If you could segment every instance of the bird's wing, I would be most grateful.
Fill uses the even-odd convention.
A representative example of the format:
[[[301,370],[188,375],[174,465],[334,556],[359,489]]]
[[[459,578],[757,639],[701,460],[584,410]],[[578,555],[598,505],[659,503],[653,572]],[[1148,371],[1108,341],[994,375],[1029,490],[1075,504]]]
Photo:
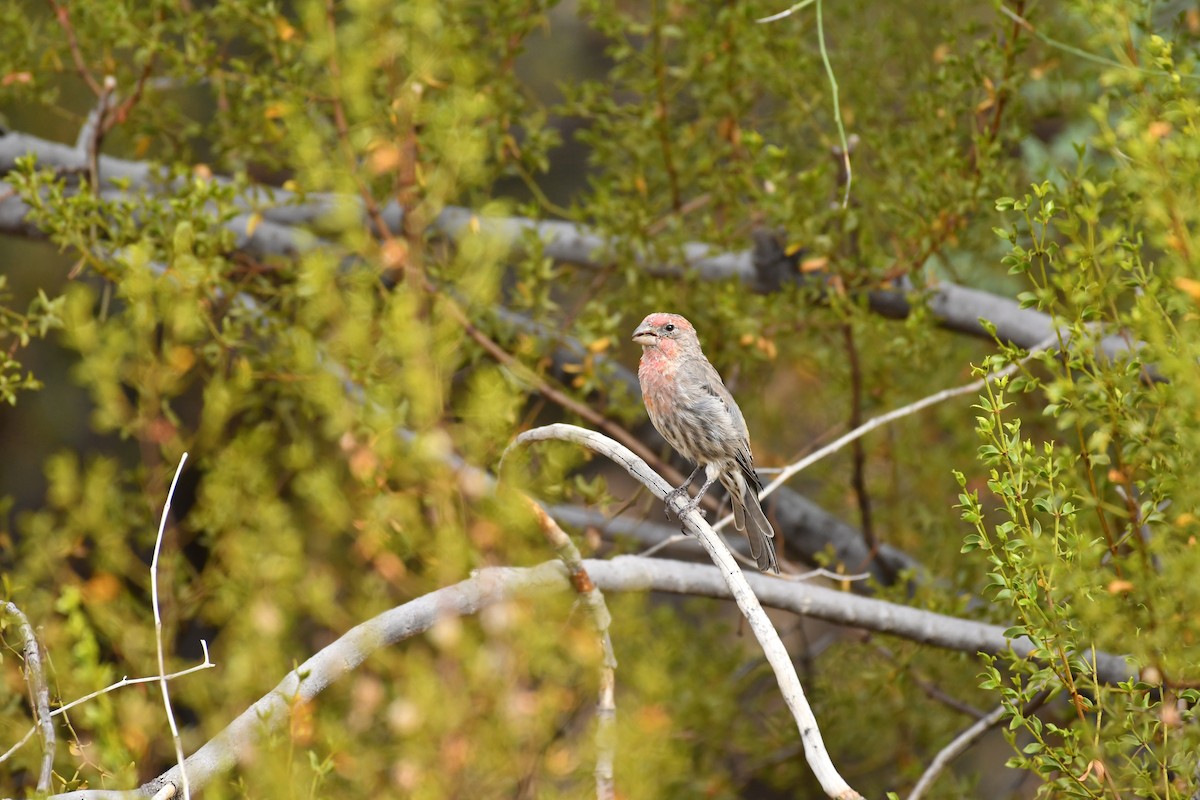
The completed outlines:
[[[754,469],[747,426],[744,417],[732,395],[724,384],[719,374],[707,359],[702,358],[692,363],[694,367],[685,378],[695,390],[692,405],[697,411],[711,410],[726,428],[728,433],[736,442],[734,458],[756,492],[761,491],[762,485]]]

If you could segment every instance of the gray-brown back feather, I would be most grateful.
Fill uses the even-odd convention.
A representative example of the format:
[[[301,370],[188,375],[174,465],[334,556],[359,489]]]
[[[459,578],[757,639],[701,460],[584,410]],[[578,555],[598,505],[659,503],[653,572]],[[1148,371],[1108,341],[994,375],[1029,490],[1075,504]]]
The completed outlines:
[[[776,553],[773,541],[774,531],[763,510],[757,496],[757,491],[750,487],[746,481],[741,480],[738,473],[721,475],[721,483],[729,493],[734,515],[735,528],[746,535],[753,555],[760,570],[779,572]]]
[[[709,458],[718,457],[723,461],[731,461],[740,466],[752,483],[761,486],[754,472],[748,432],[744,417],[734,398],[725,386],[718,373],[702,353],[698,353],[699,357],[689,360],[680,366],[676,379],[682,406],[711,426],[711,434],[717,447],[716,452],[705,453]],[[710,463],[702,459],[699,463]],[[683,453],[689,457],[693,454]]]

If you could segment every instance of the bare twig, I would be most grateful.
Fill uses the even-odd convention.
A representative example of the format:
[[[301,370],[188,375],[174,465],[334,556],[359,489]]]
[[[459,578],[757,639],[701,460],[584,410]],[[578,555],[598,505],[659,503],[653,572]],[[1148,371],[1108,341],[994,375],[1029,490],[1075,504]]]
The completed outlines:
[[[852,181],[852,173],[850,157],[851,148],[846,136],[844,124],[842,120],[839,96],[839,89],[829,56],[825,39],[822,0],[801,0],[784,11],[767,17],[756,19],[757,24],[769,23],[783,19],[815,2],[816,6],[816,22],[819,50],[832,94],[834,119],[840,142],[840,154],[844,178],[844,191],[841,205],[843,209],[848,208]]]
[[[872,521],[871,502],[865,475],[866,459],[861,441],[857,440],[853,443],[852,454],[852,485],[859,508],[862,533],[873,554],[878,549]],[[850,378],[851,405],[849,427],[855,429],[862,425],[863,397],[863,386],[861,365],[852,324],[847,322],[842,325],[847,354]]]
[[[69,15],[69,11],[66,5],[61,5],[55,0],[49,0],[51,6],[55,13],[59,25],[63,28],[76,69],[78,73],[95,95],[99,96],[103,89],[93,76],[83,56]]]
[[[597,800],[615,800],[614,771],[616,740],[615,672],[617,663],[610,635],[611,617],[603,595],[589,575],[578,550],[570,538],[540,504],[530,498],[526,498],[544,534],[568,569],[571,584],[587,609],[599,636],[603,657],[601,665],[600,690],[597,705],[597,758],[595,772]]]
[[[939,752],[927,768],[909,795],[907,800],[919,800],[949,763],[960,755],[1002,720],[1006,709],[1002,704],[991,711],[964,730]],[[1041,690],[1022,709],[1022,715],[1031,714],[1045,702],[1049,695],[1049,690]]]
[[[181,739],[175,719],[170,699],[166,673],[157,577],[158,564],[166,523],[177,482],[186,462],[188,453],[183,452],[173,478],[161,516],[151,566],[151,583],[152,601],[155,624],[155,633],[160,689],[173,740],[179,771],[184,800],[190,800],[190,787],[187,773],[184,767],[185,758]]]
[[[783,19],[815,2],[815,0],[801,0],[785,10],[770,16],[755,20],[760,24],[769,23]]]
[[[36,718],[36,727],[41,730],[43,743],[43,756],[41,769],[36,787],[38,792],[49,792],[51,785],[56,738],[49,705],[49,692],[42,661],[40,647],[33,629],[25,615],[16,604],[8,601],[5,605],[5,612],[17,620],[20,633],[23,639],[23,656],[27,681]],[[21,742],[27,741],[33,730]]]
[[[53,718],[64,713],[73,708],[97,697],[127,686],[160,681],[163,676],[155,675],[150,677],[132,678],[124,677],[119,681],[101,689],[90,693],[50,711],[49,717]],[[165,676],[168,681],[199,671],[215,667],[214,663],[210,660],[206,640],[200,640],[204,654],[204,662],[194,666]],[[0,755],[0,763],[4,762],[23,746],[38,728],[36,725],[30,728],[22,738],[7,751]]]
[[[788,574],[783,576],[785,580],[794,581],[804,581],[816,578],[822,578],[839,583],[848,583],[868,580],[873,576],[868,571],[854,574],[843,574],[821,567],[817,567],[802,573]]]
[[[1013,374],[1030,359],[1057,343],[1057,334],[1037,344],[1021,359],[1010,364],[1005,368],[970,383],[937,392],[912,403],[873,418],[862,425],[782,470],[760,493],[760,498],[765,498],[797,473],[877,428],[951,398],[978,391],[990,383]],[[731,514],[712,527],[719,530],[733,519]]]
[[[825,32],[823,20],[823,5],[822,0],[816,0],[816,18],[819,49],[826,72],[832,95],[834,118],[835,125],[838,132],[843,163],[843,170],[845,179],[844,190],[841,207],[846,210],[849,206],[849,202],[853,177],[850,156],[851,148],[847,138],[841,112],[838,83],[829,56],[825,38]]]
[[[772,667],[784,698],[795,719],[809,765],[828,797],[846,799],[862,797],[838,773],[823,743],[817,721],[807,701],[791,658],[741,570],[720,537],[695,509],[683,514],[686,504],[682,497],[672,499],[672,510],[681,518],[686,529],[698,538],[719,570],[730,592],[749,624]],[[553,424],[522,433],[510,447],[528,442],[555,439],[579,444],[611,459],[663,500],[672,487],[626,447],[596,432],[565,424]]]
[[[641,551],[639,554],[644,557],[648,557],[681,542],[688,541],[692,538],[682,533],[677,533],[669,536]]]
[[[109,117],[109,104],[116,87],[116,79],[110,75],[104,78],[103,84],[95,106],[86,119],[77,137],[76,149],[85,154],[89,181],[92,192],[98,196],[100,192],[100,166],[99,155],[102,142],[110,126]]]
[[[159,675],[137,678],[124,677],[120,680],[104,688],[83,696],[54,710],[51,716],[63,713],[72,708],[97,697],[127,686],[160,681],[164,679],[173,680],[197,672],[216,667],[210,658],[206,640],[201,639],[201,644],[204,658],[202,663],[164,676]]]
[[[158,50],[151,51],[142,71],[134,85],[133,91],[112,111],[110,126],[122,123],[126,120],[133,109],[140,101],[147,85],[151,84],[151,79],[157,59]],[[164,84],[164,88],[168,88],[172,85],[168,79]]]
[[[1002,719],[1006,708],[1000,705],[964,730],[935,756],[909,795],[907,800],[919,800],[949,763],[956,758]]]
[[[4,753],[0,757],[0,763],[4,762],[25,745],[40,728],[40,721],[38,721],[26,731],[24,735]]]

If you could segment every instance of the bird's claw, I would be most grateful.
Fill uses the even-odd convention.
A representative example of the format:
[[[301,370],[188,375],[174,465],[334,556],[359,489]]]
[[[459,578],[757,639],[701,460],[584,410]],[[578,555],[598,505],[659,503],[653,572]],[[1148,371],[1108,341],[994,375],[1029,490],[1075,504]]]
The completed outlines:
[[[685,535],[691,535],[688,531],[686,526],[683,522],[683,518],[691,511],[696,510],[702,518],[707,518],[707,513],[703,508],[698,508],[698,504],[694,502],[689,502],[681,511],[678,518],[681,524],[680,528],[680,532]]]
[[[693,498],[692,501],[688,502],[677,515],[677,519],[681,521],[690,511],[697,511],[702,518],[707,518],[707,511],[699,507],[698,498]],[[673,492],[664,498],[666,505],[664,511],[666,519],[670,519],[672,512],[671,502],[677,494],[677,492]]]
[[[673,489],[664,496],[664,500],[668,503],[678,497],[683,496],[687,493],[687,488],[686,485]]]
[[[669,519],[671,515],[672,502],[676,499],[687,494],[687,485],[674,489],[665,495],[663,499],[665,506],[665,516]],[[686,506],[684,510],[679,517],[682,518],[682,514],[686,514],[688,509]],[[690,502],[688,505],[691,506]]]
[[[697,507],[689,504],[678,514],[677,519],[682,520],[684,516],[691,511],[696,510],[702,518],[706,518],[707,514],[706,510]],[[672,514],[670,505],[668,505],[664,510],[664,516],[669,520]]]

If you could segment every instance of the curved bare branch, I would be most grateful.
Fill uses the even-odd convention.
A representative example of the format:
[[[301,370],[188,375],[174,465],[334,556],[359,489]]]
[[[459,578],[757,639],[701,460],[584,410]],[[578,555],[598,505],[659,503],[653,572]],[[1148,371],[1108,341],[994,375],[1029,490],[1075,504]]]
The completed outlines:
[[[200,788],[236,766],[240,756],[254,751],[253,743],[286,725],[294,699],[309,700],[362,663],[374,651],[422,633],[444,616],[470,614],[522,592],[571,590],[568,571],[560,561],[553,561],[529,568],[494,567],[480,570],[467,580],[423,596],[360,624],[296,669],[185,762],[193,787]],[[1031,641],[1005,639],[1003,627],[965,620],[805,583],[752,574],[745,577],[763,605],[842,625],[851,626],[964,652],[1033,654]],[[622,556],[609,561],[586,559],[582,562],[597,587],[604,592],[663,592],[728,599],[732,594],[717,567],[633,556]],[[177,766],[135,791],[83,790],[53,796],[57,800],[108,800],[151,797],[166,783],[177,778]],[[1094,666],[1098,680],[1113,685],[1136,675],[1122,656],[1097,652]]]
[[[796,722],[808,764],[828,797],[849,800],[861,797],[838,772],[825,747],[816,718],[808,702],[791,658],[754,592],[724,541],[694,508],[684,513],[686,502],[678,495],[671,499],[671,508],[682,521],[686,531],[697,537],[711,558],[728,590],[742,612],[771,666],[782,694]],[[554,424],[521,433],[513,444],[552,439],[579,444],[605,456],[622,467],[663,500],[672,489],[669,484],[626,447],[600,433],[565,424]]]

